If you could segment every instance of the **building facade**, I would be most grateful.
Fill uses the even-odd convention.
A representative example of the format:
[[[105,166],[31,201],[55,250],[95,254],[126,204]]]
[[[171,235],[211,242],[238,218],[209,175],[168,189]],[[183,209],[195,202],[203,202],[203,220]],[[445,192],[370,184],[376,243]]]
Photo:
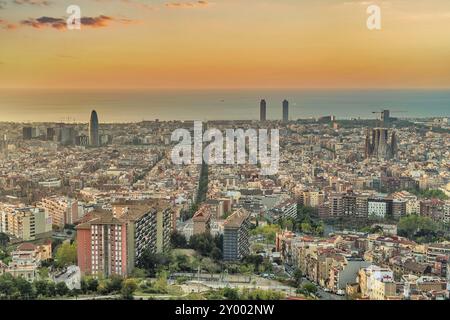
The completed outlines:
[[[249,233],[250,221],[250,214],[243,209],[239,209],[227,218],[224,224],[223,257],[225,261],[237,261],[248,255],[250,252]]]

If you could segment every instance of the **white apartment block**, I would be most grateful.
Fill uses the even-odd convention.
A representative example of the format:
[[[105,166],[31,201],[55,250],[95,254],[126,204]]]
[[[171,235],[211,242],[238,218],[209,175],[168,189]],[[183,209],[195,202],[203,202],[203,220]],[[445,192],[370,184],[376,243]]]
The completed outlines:
[[[388,212],[388,206],[387,202],[382,201],[378,200],[369,200],[368,203],[368,214],[370,217],[374,217],[384,219],[386,216]]]

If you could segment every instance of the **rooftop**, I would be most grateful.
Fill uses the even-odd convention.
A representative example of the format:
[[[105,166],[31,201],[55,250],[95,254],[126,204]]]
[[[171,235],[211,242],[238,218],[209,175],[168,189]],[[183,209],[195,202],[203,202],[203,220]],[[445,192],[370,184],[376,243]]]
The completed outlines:
[[[242,209],[240,209],[236,211],[227,218],[224,224],[225,229],[226,228],[239,228],[245,220],[249,218],[250,214],[245,210],[241,208]]]

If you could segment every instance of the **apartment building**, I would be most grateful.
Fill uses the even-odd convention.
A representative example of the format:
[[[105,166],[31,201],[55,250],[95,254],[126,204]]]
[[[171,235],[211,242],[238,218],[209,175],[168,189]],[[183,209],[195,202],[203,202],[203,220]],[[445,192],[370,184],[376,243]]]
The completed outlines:
[[[250,214],[243,209],[238,209],[225,220],[224,228],[223,257],[225,261],[236,261],[241,259],[246,256],[250,253],[249,233],[250,221]]]
[[[123,276],[127,274],[127,246],[126,242],[127,238],[125,222],[112,216],[112,214],[98,212],[97,216],[89,222],[81,224],[77,226],[77,241],[78,265],[82,273],[97,276],[102,275],[106,277],[115,274]]]
[[[376,265],[372,265],[365,268],[361,268],[358,273],[357,281],[360,287],[362,297],[367,297],[372,300],[385,300],[389,297],[392,297],[396,295],[396,285],[394,281],[394,276],[393,271],[388,268],[380,267]]]
[[[330,203],[329,210],[329,215],[332,217],[339,217],[343,215],[344,209],[344,205],[343,196],[340,194],[331,194],[329,198],[329,205]]]
[[[392,214],[394,218],[399,219],[404,216],[406,215],[406,201],[402,200],[394,199],[392,203]]]
[[[323,191],[302,191],[300,194],[299,198],[299,202],[302,206],[306,206],[316,208],[323,204],[325,199],[325,195]]]
[[[291,199],[288,199],[274,206],[270,211],[270,218],[274,221],[275,221],[281,218],[289,218],[296,219],[297,217],[297,202]]]
[[[406,215],[419,214],[420,212],[420,202],[416,196],[406,191],[402,191],[400,192],[396,192],[392,195],[393,199],[395,199],[406,202],[405,203],[405,213]]]
[[[433,199],[429,200],[424,200],[420,201],[420,215],[423,216],[428,217],[436,221],[444,221],[445,219],[445,212],[444,214],[445,206],[445,202],[437,199]]]
[[[194,215],[192,219],[193,221],[193,234],[195,235],[207,233],[210,233],[211,227],[211,216],[210,209],[209,205],[208,205],[203,204],[197,211]]]
[[[172,215],[172,209],[167,202],[154,200],[144,201],[129,201],[112,204],[112,211],[98,210],[92,212],[85,218],[85,222],[77,226],[78,258],[78,265],[82,274],[102,275],[107,276],[112,274],[127,275],[133,270],[143,253],[148,250],[153,253],[164,252],[170,247],[170,235],[173,230]]]
[[[11,205],[13,206],[2,206],[0,209],[0,225],[1,229],[0,232],[3,232],[22,241],[30,241],[50,236],[52,231],[52,220],[44,210],[39,208],[19,206]]]
[[[172,218],[173,210],[168,202],[155,200],[149,200],[145,201],[130,201],[113,204],[113,211],[119,219],[125,221],[127,229],[127,261],[129,273],[131,272],[145,251],[148,250],[153,253],[159,253],[167,251],[170,246],[170,237],[173,230]]]
[[[37,206],[44,209],[49,215],[52,219],[54,225],[62,227],[66,224],[74,224],[78,219],[78,201],[67,197],[59,196],[53,196],[51,197],[43,198]]]
[[[393,201],[389,199],[381,198],[372,198],[368,199],[368,217],[383,219],[387,217],[392,215],[392,205]]]
[[[357,217],[366,218],[368,215],[368,201],[371,196],[373,196],[373,193],[367,192],[357,192],[350,191],[346,192],[339,192],[331,193],[328,198],[328,202],[322,203],[319,207],[319,216],[328,217],[328,216],[335,217],[347,216],[348,217]]]
[[[402,277],[402,281],[404,284],[404,297],[407,299],[413,299],[418,296],[421,296],[430,292],[437,292],[445,290],[447,286],[447,284],[445,280],[441,278],[432,276],[422,276],[410,275],[406,275]]]
[[[443,222],[446,223],[450,223],[450,200],[447,200],[444,205],[444,213]]]
[[[435,263],[437,258],[440,257],[446,257],[448,261],[449,259],[450,261],[450,243],[446,242],[448,243],[440,243],[428,244],[426,248],[426,259],[427,263],[431,264]]]

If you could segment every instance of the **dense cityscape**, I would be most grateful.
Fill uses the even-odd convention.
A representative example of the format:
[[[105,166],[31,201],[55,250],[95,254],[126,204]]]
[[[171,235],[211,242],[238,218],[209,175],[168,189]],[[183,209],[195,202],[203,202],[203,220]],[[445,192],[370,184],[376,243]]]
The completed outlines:
[[[278,173],[270,176],[260,175],[260,164],[211,165],[203,164],[174,164],[170,157],[173,146],[172,131],[181,128],[193,131],[194,121],[146,121],[131,123],[101,123],[102,115],[94,111],[86,117],[86,123],[0,123],[0,299],[37,299],[238,300],[444,300],[449,298],[450,282],[450,124],[447,117],[419,118],[393,117],[394,112],[387,109],[374,112],[373,119],[339,119],[332,115],[306,119],[293,119],[289,115],[289,102],[285,99],[279,106],[280,120],[267,120],[268,103],[262,99],[259,106],[260,119],[251,121],[207,121],[207,127],[224,131],[228,129],[280,129],[280,157]]]

